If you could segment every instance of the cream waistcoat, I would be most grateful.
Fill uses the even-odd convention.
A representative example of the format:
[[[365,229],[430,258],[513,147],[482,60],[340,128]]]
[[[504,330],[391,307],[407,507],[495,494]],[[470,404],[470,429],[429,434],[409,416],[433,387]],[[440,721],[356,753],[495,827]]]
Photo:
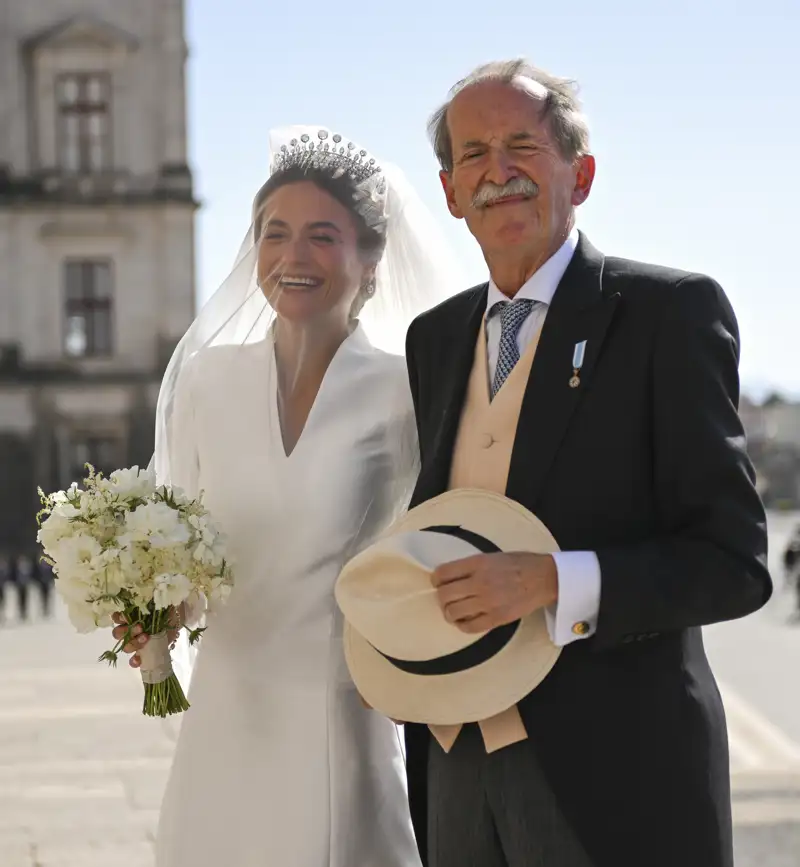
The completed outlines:
[[[473,363],[454,448],[448,489],[465,488],[479,488],[504,495],[520,412],[541,331],[537,332],[494,398],[490,401],[485,325],[479,331]],[[527,737],[518,709],[515,705],[507,711],[480,724],[487,751],[491,752]],[[449,752],[462,726],[432,726],[431,731],[444,749]]]

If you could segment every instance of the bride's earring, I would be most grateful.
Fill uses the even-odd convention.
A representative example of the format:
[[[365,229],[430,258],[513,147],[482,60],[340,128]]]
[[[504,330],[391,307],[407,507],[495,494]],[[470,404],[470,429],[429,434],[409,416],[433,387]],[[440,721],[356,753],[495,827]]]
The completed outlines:
[[[369,280],[364,289],[365,295],[369,298],[373,297],[375,293],[376,289],[376,282],[374,277]]]

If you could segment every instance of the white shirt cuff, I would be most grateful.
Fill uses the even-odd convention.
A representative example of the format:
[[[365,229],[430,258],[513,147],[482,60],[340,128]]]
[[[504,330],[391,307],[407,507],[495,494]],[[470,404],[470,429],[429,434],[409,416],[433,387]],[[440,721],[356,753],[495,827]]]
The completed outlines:
[[[594,552],[571,551],[552,554],[557,569],[559,597],[556,604],[545,609],[546,623],[553,643],[561,647],[574,641],[590,637],[596,631],[601,595],[601,572],[598,558]]]

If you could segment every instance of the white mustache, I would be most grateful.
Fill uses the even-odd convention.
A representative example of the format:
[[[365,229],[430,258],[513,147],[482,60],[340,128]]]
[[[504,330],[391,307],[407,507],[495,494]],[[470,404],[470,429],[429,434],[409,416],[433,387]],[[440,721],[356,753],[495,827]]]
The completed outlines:
[[[511,179],[505,184],[501,186],[489,181],[485,182],[474,195],[472,202],[474,208],[485,208],[499,200],[508,197],[522,195],[532,198],[539,194],[539,186],[529,178],[522,176]]]

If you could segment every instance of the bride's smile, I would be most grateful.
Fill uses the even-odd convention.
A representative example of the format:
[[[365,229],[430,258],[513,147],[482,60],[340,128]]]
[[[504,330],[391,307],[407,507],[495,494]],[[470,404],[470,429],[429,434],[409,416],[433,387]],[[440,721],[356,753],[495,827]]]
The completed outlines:
[[[279,279],[278,284],[282,289],[297,290],[313,290],[322,286],[324,281],[320,278],[312,277],[286,276]]]

